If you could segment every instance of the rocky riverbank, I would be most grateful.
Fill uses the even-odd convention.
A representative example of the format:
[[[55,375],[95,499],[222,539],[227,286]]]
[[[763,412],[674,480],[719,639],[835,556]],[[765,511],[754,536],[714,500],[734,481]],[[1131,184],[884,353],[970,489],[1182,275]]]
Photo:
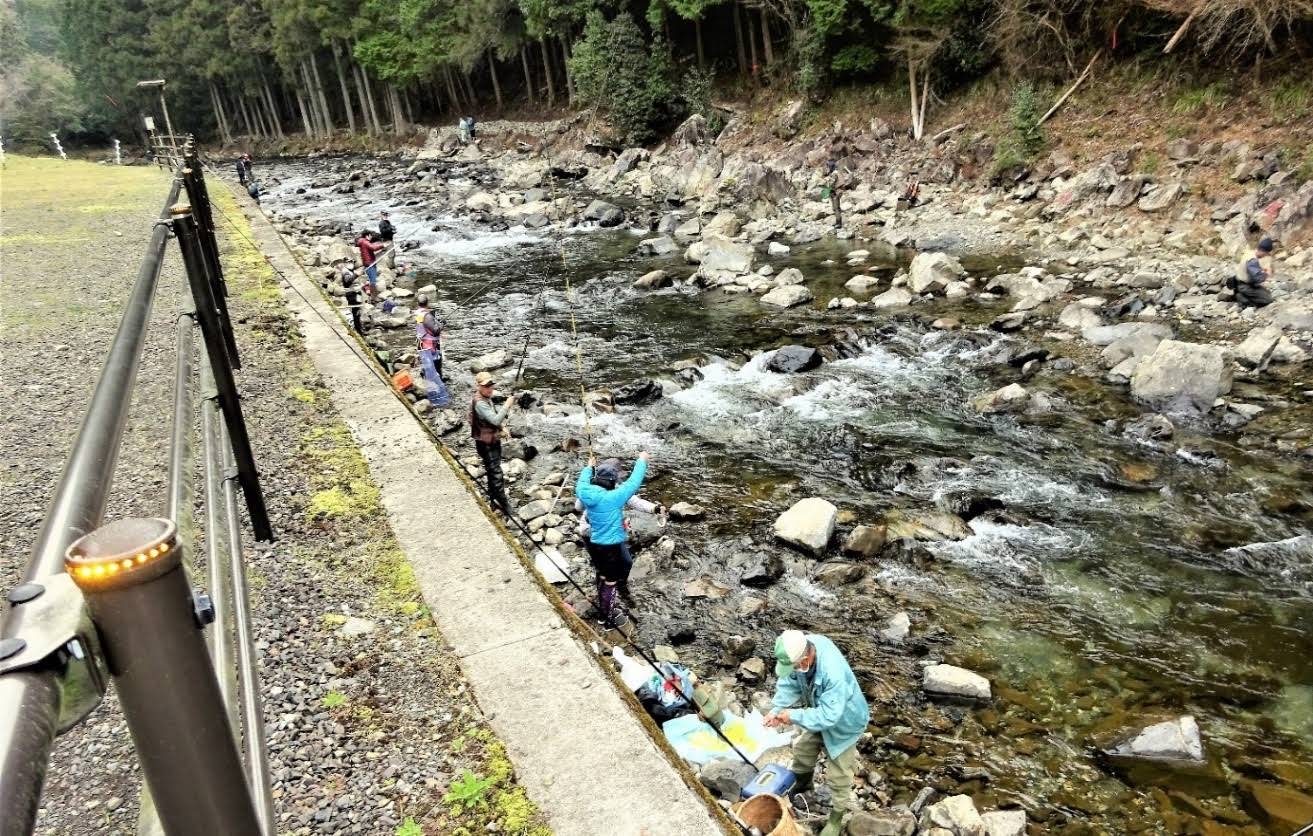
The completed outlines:
[[[965,372],[995,384],[972,392],[958,419],[1003,436],[1076,423],[1114,452],[1101,464],[1094,485],[1137,497],[1244,484],[1235,450],[1280,461],[1298,483],[1309,462],[1309,274],[1294,197],[1269,219],[1291,244],[1278,261],[1273,307],[1241,313],[1219,296],[1223,277],[1234,269],[1224,239],[1240,214],[1208,222],[1180,193],[1170,205],[1110,209],[1109,200],[1138,176],[1114,159],[1086,171],[1033,172],[1021,185],[994,190],[960,177],[971,140],[914,149],[876,125],[842,135],[853,151],[839,159],[854,177],[844,193],[845,227],[835,231],[817,174],[833,138],[823,134],[767,155],[732,124],[714,140],[695,119],[659,150],[628,149],[609,156],[577,148],[581,126],[484,126],[483,148],[459,148],[441,132],[413,159],[320,161],[312,180],[298,179],[274,210],[309,265],[346,255],[347,216],[312,215],[318,193],[344,202],[381,194],[434,234],[539,235],[567,247],[589,229],[631,228],[638,245],[625,255],[629,306],[680,299],[689,312],[758,304],[799,346],[762,352],[745,341],[739,383],[770,374],[769,386],[806,394],[817,366],[833,370],[902,341],[947,354]],[[972,796],[981,807],[1023,808],[1032,826],[1059,832],[1140,831],[1187,821],[1279,832],[1313,788],[1285,753],[1255,760],[1208,734],[1247,698],[1202,687],[1162,700],[1097,669],[1074,678],[1077,690],[1058,694],[1019,689],[1010,661],[952,647],[989,623],[931,600],[889,573],[899,564],[914,571],[955,556],[1019,548],[997,532],[1057,525],[1042,492],[1031,509],[998,487],[944,490],[944,485],[993,470],[988,454],[931,445],[927,454],[880,464],[866,489],[881,498],[797,497],[797,488],[761,483],[751,459],[739,459],[748,501],[699,494],[664,527],[658,519],[636,518],[634,537],[642,550],[634,571],[645,610],[641,635],[720,683],[730,703],[758,703],[770,685],[762,659],[772,631],[795,624],[845,635],[875,705],[861,795],[870,813],[912,822],[934,792]],[[571,480],[570,460],[552,432],[581,433],[580,406],[569,402],[571,373],[549,367],[520,398],[532,417],[505,464],[533,542],[586,578],[563,485]],[[374,319],[386,328],[370,339],[407,361],[406,308],[419,288],[440,295],[455,324],[447,361],[514,376],[521,334],[497,347],[471,333],[443,252],[414,226],[397,257],[422,266],[418,280],[396,279]],[[669,404],[718,384],[724,368],[677,345],[658,374],[588,394],[589,410],[612,446],[625,445],[621,432],[685,433]],[[1288,566],[1295,588],[1308,588],[1298,560],[1309,553],[1305,489],[1271,491],[1264,501],[1283,522],[1267,542],[1252,532],[1182,529],[1172,539],[1232,566]],[[499,315],[531,321],[563,300],[540,291],[533,298],[505,282]],[[1022,562],[1017,583],[1057,589],[1050,571]],[[1050,745],[1055,738],[1108,753],[1098,764]],[[921,173],[920,205],[899,207],[901,185]],[[828,601],[804,618],[790,603],[800,592]],[[459,427],[460,411],[434,414],[439,431]],[[748,532],[725,523],[735,513],[762,521]],[[1145,776],[1145,765],[1165,765],[1171,781]],[[1215,712],[1201,733],[1191,711]],[[482,310],[476,328],[502,330]],[[668,463],[676,471],[696,466],[686,457]]]

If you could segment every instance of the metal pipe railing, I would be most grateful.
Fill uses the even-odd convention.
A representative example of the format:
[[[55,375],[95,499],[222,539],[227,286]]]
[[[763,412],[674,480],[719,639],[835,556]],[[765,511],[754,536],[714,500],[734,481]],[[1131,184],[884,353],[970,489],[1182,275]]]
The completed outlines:
[[[231,573],[228,590],[231,594],[232,620],[235,628],[237,659],[241,694],[245,763],[250,790],[256,804],[256,812],[266,836],[275,836],[275,827],[262,700],[259,690],[258,663],[248,609],[248,587],[241,543],[236,485],[236,467],[230,445],[220,443],[220,447],[227,451],[225,457],[229,476],[224,481],[225,518],[229,568]],[[219,439],[223,440],[223,428],[218,426]]]
[[[152,231],[146,253],[81,426],[22,577],[26,584],[62,571],[64,552],[73,541],[96,528],[102,520],[131,402],[131,393],[142,354],[169,229],[158,225]],[[10,672],[0,676],[0,808],[3,812],[3,833],[28,833],[33,826],[53,742],[57,733],[63,696],[60,685],[61,670],[51,664]],[[176,202],[181,183],[175,178],[161,215],[167,217],[168,207]],[[6,617],[0,636],[10,640],[14,619]]]

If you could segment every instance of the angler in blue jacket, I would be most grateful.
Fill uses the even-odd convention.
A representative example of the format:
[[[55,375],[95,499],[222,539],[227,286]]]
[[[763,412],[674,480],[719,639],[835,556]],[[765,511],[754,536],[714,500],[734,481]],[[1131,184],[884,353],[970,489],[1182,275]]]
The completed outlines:
[[[855,675],[842,653],[828,637],[789,630],[781,634],[775,643],[777,684],[772,701],[773,709],[764,720],[769,728],[790,724],[800,727],[801,733],[794,743],[791,769],[797,777],[797,792],[805,792],[812,787],[817,760],[823,746],[828,758],[826,781],[832,793],[832,809],[821,836],[837,836],[842,832],[843,820],[853,803],[853,784],[857,766],[856,744],[869,723],[869,708]]]
[[[581,470],[575,488],[576,497],[583,507],[591,528],[586,547],[597,576],[598,601],[602,623],[608,627],[619,627],[624,617],[616,606],[617,584],[627,583],[632,560],[629,555],[624,518],[624,506],[639,490],[647,470],[648,454],[642,451],[631,475],[621,483],[619,462],[610,459],[598,467],[595,457],[590,457],[588,465]]]

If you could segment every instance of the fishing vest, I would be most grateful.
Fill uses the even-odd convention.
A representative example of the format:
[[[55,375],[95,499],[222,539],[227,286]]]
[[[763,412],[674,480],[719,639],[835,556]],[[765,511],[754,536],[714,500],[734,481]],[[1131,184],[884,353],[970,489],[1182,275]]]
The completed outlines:
[[[476,392],[471,402],[469,413],[469,419],[471,430],[471,435],[476,441],[489,444],[498,440],[499,429],[481,418],[478,413],[477,406],[478,402],[485,399]]]
[[[417,309],[415,313],[415,333],[418,349],[423,350],[437,351],[440,332],[435,332],[425,323],[425,319],[430,312],[425,309]]]

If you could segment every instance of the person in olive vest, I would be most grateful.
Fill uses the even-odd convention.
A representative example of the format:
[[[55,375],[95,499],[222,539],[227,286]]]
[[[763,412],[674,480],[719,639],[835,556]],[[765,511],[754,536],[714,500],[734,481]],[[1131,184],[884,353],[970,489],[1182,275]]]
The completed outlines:
[[[492,401],[494,393],[494,378],[489,372],[480,372],[475,378],[476,389],[471,404],[469,415],[471,434],[475,442],[476,450],[485,469],[489,497],[493,505],[509,517],[512,512],[510,501],[506,494],[501,466],[501,445],[500,436],[508,416],[515,405],[514,398],[508,398],[499,410]]]

